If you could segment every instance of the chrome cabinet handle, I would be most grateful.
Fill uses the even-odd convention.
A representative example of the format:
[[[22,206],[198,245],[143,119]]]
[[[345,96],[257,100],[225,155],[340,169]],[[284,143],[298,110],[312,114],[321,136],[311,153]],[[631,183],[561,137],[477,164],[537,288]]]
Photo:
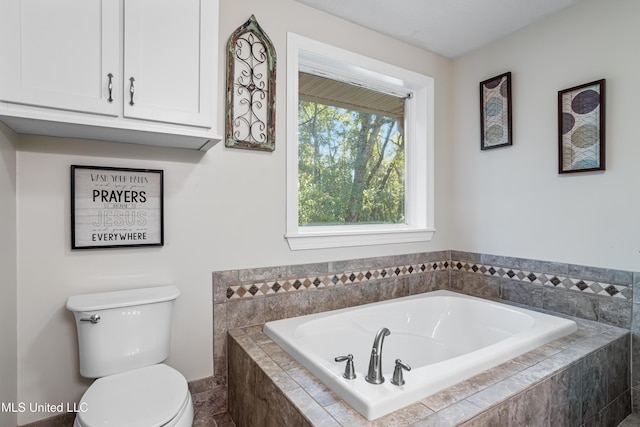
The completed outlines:
[[[129,105],[133,106],[134,104],[134,82],[135,80],[132,76],[130,79],[130,100]]]
[[[101,319],[100,315],[94,314],[87,318],[81,318],[80,321],[83,322],[90,322],[93,324],[99,323]]]
[[[113,84],[112,79],[113,79],[113,75],[112,73],[108,73],[108,90],[109,96],[108,101],[109,103],[113,102],[112,93],[113,88]]]

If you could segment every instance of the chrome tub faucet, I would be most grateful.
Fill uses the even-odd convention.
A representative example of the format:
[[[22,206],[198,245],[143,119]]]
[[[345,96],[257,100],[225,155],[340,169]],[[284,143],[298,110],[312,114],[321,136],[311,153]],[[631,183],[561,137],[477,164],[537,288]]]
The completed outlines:
[[[382,374],[382,350],[384,339],[386,336],[390,335],[390,331],[385,326],[377,331],[373,344],[368,370],[368,374],[365,379],[368,382],[374,384],[379,384],[383,383],[385,379]]]

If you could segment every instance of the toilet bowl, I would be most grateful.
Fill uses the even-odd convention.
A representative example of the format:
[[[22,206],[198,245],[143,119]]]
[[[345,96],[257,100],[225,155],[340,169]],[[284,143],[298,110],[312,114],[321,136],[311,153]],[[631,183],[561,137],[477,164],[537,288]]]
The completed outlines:
[[[191,427],[193,418],[193,406],[186,380],[178,371],[164,364],[160,364],[97,379],[87,390],[80,401],[74,427],[114,426],[123,427]]]
[[[74,313],[78,335],[80,370],[81,376],[97,379],[86,391],[78,404],[74,427],[192,427],[194,415],[193,404],[186,379],[180,372],[162,362],[169,356],[172,309],[180,291],[174,286],[159,287],[73,296],[67,300],[67,309]]]

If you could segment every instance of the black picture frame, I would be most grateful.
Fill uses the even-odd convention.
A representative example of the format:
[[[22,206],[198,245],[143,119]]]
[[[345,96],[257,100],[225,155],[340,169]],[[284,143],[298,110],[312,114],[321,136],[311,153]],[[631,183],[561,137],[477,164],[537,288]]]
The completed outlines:
[[[558,92],[558,172],[561,174],[592,171],[605,171],[605,111],[606,102],[605,79],[601,79],[562,90]]]
[[[164,170],[75,165],[71,165],[71,249],[87,249],[164,246]]]
[[[512,106],[511,72],[507,72],[483,81],[479,83],[480,93],[481,144],[481,150],[485,150],[513,145]]]

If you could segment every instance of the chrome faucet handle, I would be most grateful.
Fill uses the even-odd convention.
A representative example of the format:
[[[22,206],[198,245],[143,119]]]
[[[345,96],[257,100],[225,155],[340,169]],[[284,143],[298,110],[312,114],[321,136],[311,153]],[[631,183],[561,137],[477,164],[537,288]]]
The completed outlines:
[[[403,370],[411,371],[411,367],[407,364],[403,362],[399,359],[396,359],[395,363],[395,367],[391,383],[398,386],[404,385],[405,383],[403,376]]]
[[[347,362],[343,376],[346,379],[355,379],[356,377],[355,371],[354,367],[353,356],[352,354],[348,354],[347,356],[343,356],[335,357],[334,361],[339,362],[347,361]]]

